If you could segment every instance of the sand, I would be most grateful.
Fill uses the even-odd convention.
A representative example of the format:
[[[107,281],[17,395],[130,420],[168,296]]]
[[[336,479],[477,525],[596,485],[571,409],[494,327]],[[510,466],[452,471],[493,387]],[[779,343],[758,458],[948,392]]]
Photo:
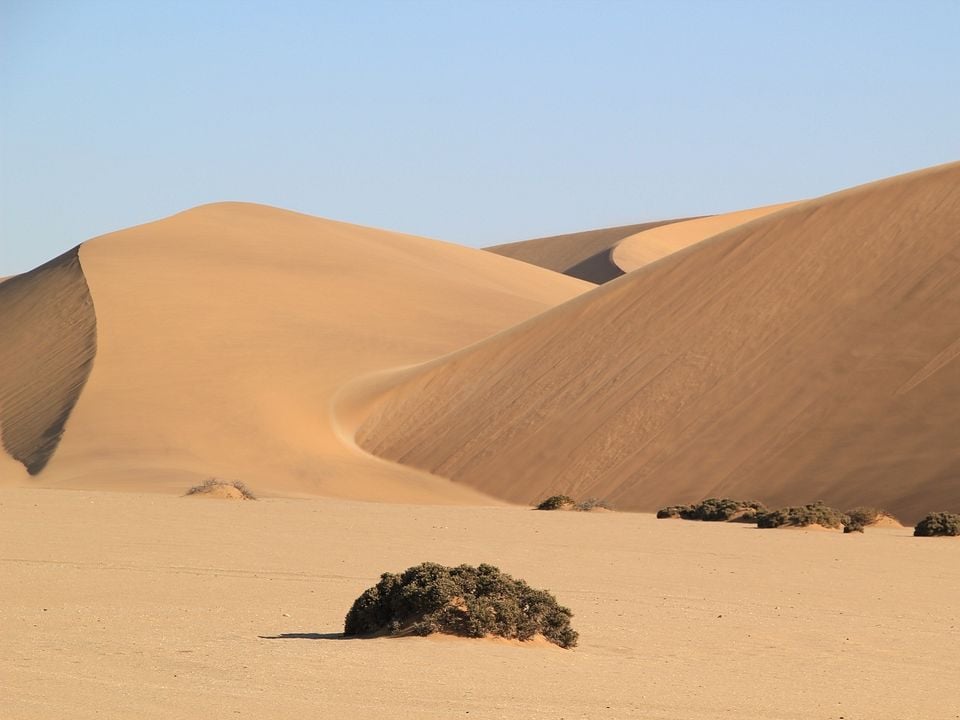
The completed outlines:
[[[717,496],[760,500],[773,507],[822,500],[839,508],[878,506],[911,523],[933,510],[960,511],[960,449],[955,428],[960,427],[960,267],[956,260],[960,247],[960,164],[952,164],[863,186],[775,212],[670,255],[409,376],[362,426],[358,440],[367,450],[515,502],[533,502],[554,494],[603,497],[622,509],[645,510]]]
[[[0,614],[4,627],[4,651],[0,655],[0,717],[11,720],[56,718],[338,717],[605,718],[686,719],[955,718],[960,711],[957,594],[960,590],[960,538],[912,538],[910,529],[868,529],[864,535],[768,530],[737,524],[656,521],[651,515],[535,512],[527,509],[373,504],[324,499],[204,502],[158,494],[52,491],[0,488]],[[571,651],[456,639],[338,640],[348,606],[385,571],[399,571],[425,559],[448,564],[490,562],[556,594],[573,612],[581,644]]]
[[[520,322],[591,287],[582,281],[483,251],[249,204],[223,202],[85,242],[78,253],[95,311],[97,352],[88,378],[49,464],[35,478],[5,457],[0,483],[48,487],[141,490],[180,493],[209,477],[245,481],[256,494],[323,494],[365,499],[446,502],[490,502],[471,488],[375,459],[353,446],[351,419],[361,417],[364,393],[379,382],[379,373],[437,357]],[[0,375],[21,389],[18,407],[30,407],[77,383],[61,380],[77,363],[45,373],[21,360],[31,349],[25,341],[5,355]],[[79,358],[82,343],[62,334],[32,332],[18,306],[0,306],[0,319],[35,341],[43,336],[56,347],[36,347],[50,357]],[[43,307],[64,299],[38,286],[29,300]]]
[[[840,507],[880,506],[911,523],[928,510],[960,510],[960,362],[960,165],[955,163],[798,204],[662,225],[613,228],[481,251],[240,202],[211,205],[90,241],[37,271],[5,280],[0,287],[0,527],[0,718],[428,718],[854,719],[960,718],[959,538],[913,538],[911,529],[886,521],[860,535],[813,529],[763,530],[741,523],[665,522],[639,512],[538,512],[516,505],[559,493],[606,498],[621,509],[649,509],[723,494],[781,505],[823,500]],[[490,564],[551,592],[572,609],[581,644],[569,652],[547,644],[443,637],[345,640],[340,635],[349,605],[382,574],[423,562]],[[182,493],[211,477],[245,483],[261,500],[238,502],[231,486],[202,499]]]
[[[602,284],[624,274],[624,270],[613,261],[614,250],[621,241],[644,231],[678,222],[677,220],[667,220],[592,230],[509,243],[486,248],[490,252],[509,257],[595,283]]]
[[[795,205],[797,202],[790,202],[693,219],[652,227],[623,238],[612,249],[610,259],[623,273],[630,272],[692,245],[731,229]]]

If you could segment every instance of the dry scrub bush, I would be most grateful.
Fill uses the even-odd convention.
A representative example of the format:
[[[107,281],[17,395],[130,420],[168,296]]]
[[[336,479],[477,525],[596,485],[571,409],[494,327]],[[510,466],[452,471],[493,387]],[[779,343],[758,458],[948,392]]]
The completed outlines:
[[[368,589],[356,600],[345,618],[344,636],[453,634],[468,637],[498,636],[511,639],[528,640],[539,634],[563,648],[576,646],[578,635],[570,626],[571,611],[559,605],[551,593],[533,588],[490,565],[448,567],[432,563],[423,563],[398,574],[384,573],[376,586]]]
[[[721,522],[734,520],[742,522],[754,522],[758,513],[765,512],[766,508],[763,504],[755,501],[744,501],[725,498],[709,498],[692,505],[677,505],[660,509],[657,513],[657,518],[680,518],[688,520],[695,520]]]
[[[945,512],[935,512],[929,514],[916,525],[914,531],[914,536],[923,536],[927,537],[936,536],[960,536],[960,514],[949,513]]]
[[[244,499],[249,500],[256,500],[256,497],[242,481],[225,481],[214,478],[209,478],[202,484],[191,487],[184,495],[189,495],[210,493],[219,487],[232,487],[239,491]]]

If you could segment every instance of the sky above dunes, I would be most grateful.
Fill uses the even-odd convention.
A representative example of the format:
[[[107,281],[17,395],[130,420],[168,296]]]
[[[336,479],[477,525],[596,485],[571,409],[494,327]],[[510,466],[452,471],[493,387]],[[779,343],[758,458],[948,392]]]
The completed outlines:
[[[0,276],[26,270],[93,236],[218,200],[245,200],[477,246],[577,230],[723,211],[813,196],[874,179],[960,158],[960,48],[960,2],[457,2],[59,2],[0,0]]]

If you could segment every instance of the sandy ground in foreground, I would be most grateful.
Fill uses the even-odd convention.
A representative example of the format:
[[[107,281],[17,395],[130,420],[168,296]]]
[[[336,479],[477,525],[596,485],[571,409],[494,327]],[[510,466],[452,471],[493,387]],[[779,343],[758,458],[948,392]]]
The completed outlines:
[[[158,495],[0,489],[0,717],[11,720],[31,718],[224,718],[381,717],[452,718],[865,718],[960,718],[960,605],[960,540],[911,538],[911,529],[868,530],[862,537],[823,532],[757,530],[748,526],[659,521],[649,515],[545,513],[516,508],[405,506],[330,500],[210,501]],[[348,606],[382,571],[397,571],[426,559],[449,564],[489,562],[552,592],[573,610],[581,644],[574,651],[455,639],[338,640]]]

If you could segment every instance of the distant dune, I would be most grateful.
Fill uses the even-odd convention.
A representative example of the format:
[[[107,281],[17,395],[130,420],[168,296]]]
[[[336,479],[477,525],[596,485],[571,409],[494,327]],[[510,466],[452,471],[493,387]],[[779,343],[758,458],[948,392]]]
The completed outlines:
[[[784,209],[670,255],[468,349],[409,373],[360,429],[358,442],[369,451],[512,501],[527,503],[557,492],[605,497],[623,509],[641,510],[718,495],[759,499],[773,505],[821,500],[843,507],[866,503],[884,507],[909,523],[930,509],[960,511],[960,255],[960,164],[950,164],[852,189]]]
[[[610,261],[624,273],[630,272],[715,235],[794,205],[794,202],[774,205],[675,222],[656,226],[623,238],[610,250]]]
[[[353,446],[351,421],[361,419],[365,394],[378,386],[380,373],[429,360],[487,337],[591,288],[584,282],[483,251],[246,204],[226,203],[205,206],[153,223],[98,238],[38,270],[7,280],[0,288],[0,416],[5,453],[0,454],[0,481],[46,487],[178,491],[210,476],[246,481],[258,494],[330,494],[362,499],[446,502],[484,501],[474,489],[376,459]]]
[[[737,226],[791,206],[794,202],[697,218],[670,220],[608,228],[534,239],[489,247],[488,251],[507,256],[597,284],[605,283],[684,248]]]
[[[612,252],[619,242],[638,233],[675,222],[669,220],[593,230],[528,240],[494,246],[485,249],[490,252],[509,257],[594,283],[601,284],[623,275],[624,271],[613,262]]]

